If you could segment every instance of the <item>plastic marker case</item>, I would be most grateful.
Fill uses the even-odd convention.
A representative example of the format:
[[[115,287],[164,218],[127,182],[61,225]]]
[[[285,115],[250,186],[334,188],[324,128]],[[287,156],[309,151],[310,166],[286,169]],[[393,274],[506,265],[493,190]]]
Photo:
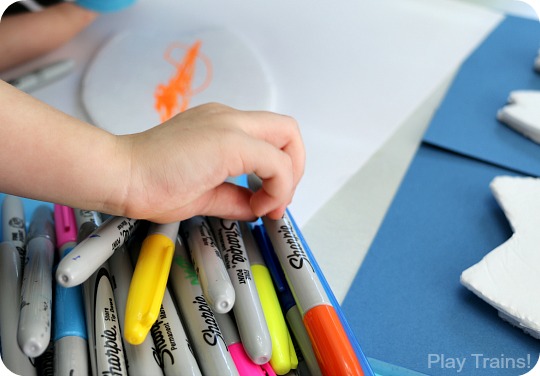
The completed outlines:
[[[338,303],[331,290],[305,240],[302,238],[301,233],[293,220],[292,221],[299,236],[305,251],[310,260],[315,271],[329,299],[331,304],[334,308],[345,331],[361,367],[364,375],[369,375],[373,376],[377,375],[373,371],[367,358],[362,351],[358,342],[348,324]],[[50,205],[51,211],[54,207],[52,203],[45,203],[38,201],[22,198],[24,213],[26,221],[26,228],[28,228],[29,220],[37,207],[44,204],[46,205]],[[6,195],[0,192],[0,204],[3,202]],[[4,360],[0,366],[0,373],[5,367],[5,362]]]

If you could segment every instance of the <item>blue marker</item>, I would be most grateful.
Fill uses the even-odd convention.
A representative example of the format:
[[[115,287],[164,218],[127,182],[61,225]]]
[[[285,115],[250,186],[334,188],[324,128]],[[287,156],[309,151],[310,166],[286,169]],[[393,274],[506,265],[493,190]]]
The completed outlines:
[[[57,375],[88,375],[89,369],[88,349],[84,311],[84,303],[81,285],[67,289],[57,283],[55,292],[54,309],[54,368]],[[60,259],[70,252],[76,244],[77,234],[77,226],[73,209],[63,205],[54,205],[54,216],[57,244]]]

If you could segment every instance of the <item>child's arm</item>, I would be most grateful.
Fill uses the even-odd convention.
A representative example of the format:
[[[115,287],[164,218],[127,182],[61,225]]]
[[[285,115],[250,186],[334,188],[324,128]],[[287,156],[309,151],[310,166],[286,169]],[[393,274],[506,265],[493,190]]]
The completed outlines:
[[[4,140],[0,153],[0,191],[20,196],[118,215],[152,220],[156,222],[170,222],[187,218],[197,214],[218,216],[226,218],[249,219],[265,214],[275,218],[280,217],[291,199],[304,170],[304,148],[296,121],[288,117],[267,112],[243,112],[217,104],[205,105],[189,110],[148,131],[133,135],[117,136],[71,117],[0,81],[0,139]],[[245,189],[222,182],[228,177],[253,172],[263,179],[263,189],[254,194]]]
[[[27,13],[2,17],[0,24],[0,71],[4,70],[42,55],[59,47],[71,39],[90,24],[97,17],[97,13],[72,3],[62,3],[45,8],[37,13]]]

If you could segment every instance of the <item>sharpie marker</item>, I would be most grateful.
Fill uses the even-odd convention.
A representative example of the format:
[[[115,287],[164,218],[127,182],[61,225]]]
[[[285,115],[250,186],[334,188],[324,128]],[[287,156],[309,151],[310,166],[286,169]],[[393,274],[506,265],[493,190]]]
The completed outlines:
[[[181,375],[202,375],[199,366],[191,349],[191,344],[188,339],[182,323],[168,289],[166,289],[164,295],[158,318],[151,329],[151,333],[155,346],[155,355],[159,360],[166,376]]]
[[[36,357],[40,355],[46,350],[51,338],[52,282],[52,274],[55,246],[55,235],[52,210],[47,205],[40,205],[35,210],[31,221],[28,235],[27,248],[28,263],[25,268],[22,285],[21,296],[22,297],[17,340],[24,353],[30,357]]]
[[[118,375],[116,376],[128,375],[127,370],[118,314],[116,306],[108,263],[106,262],[83,284],[83,288],[85,299],[86,317],[89,343],[91,344],[90,355],[93,375]]]
[[[82,241],[65,257],[61,261],[58,266],[56,273],[57,282],[64,287],[72,287],[81,284],[86,280],[127,240],[135,229],[139,221],[138,220],[122,217],[111,217],[98,227],[86,238]]]
[[[166,287],[174,251],[175,240],[178,234],[180,222],[176,222],[169,224],[152,224],[149,229],[148,234],[142,244],[130,285],[126,306],[124,333],[124,337],[128,343],[135,345],[142,343],[158,317]]]
[[[255,283],[252,277],[251,268],[242,237],[239,222],[230,220],[215,218],[209,218],[210,225],[217,240],[225,266],[233,285],[236,297],[233,309],[238,324],[238,329],[244,349],[255,364],[265,364],[270,360],[272,353],[272,344],[268,328]]]
[[[240,376],[274,376],[276,375],[269,363],[266,363],[261,365],[254,363],[245,350],[240,338],[236,323],[232,317],[228,314],[215,314],[216,319],[222,333]]]
[[[6,82],[21,90],[26,92],[30,92],[55,81],[63,77],[72,71],[75,65],[74,60],[66,59],[48,65]]]
[[[364,374],[357,357],[337,314],[326,293],[309,259],[302,246],[288,217],[285,215],[281,220],[272,220],[266,217],[262,218],[266,230],[283,269],[295,296],[303,317],[303,321],[309,335],[322,372],[326,375],[334,374],[345,375],[360,375]]]
[[[38,357],[34,359],[35,365],[39,376],[54,376],[54,344],[51,340],[46,350],[43,354]]]
[[[77,226],[77,244],[82,242],[85,239],[103,223],[102,219],[101,214],[95,211],[92,211],[74,208],[74,213]]]
[[[314,353],[310,338],[303,323],[302,317],[294,298],[285,278],[285,276],[265,231],[263,225],[256,225],[253,230],[254,235],[264,260],[268,267],[276,288],[276,291],[287,321],[302,355],[311,375],[314,376],[322,375],[321,371],[318,365],[316,357]],[[299,368],[301,363],[299,358]]]
[[[18,251],[21,258],[21,266],[23,269],[26,262],[25,252],[26,232],[26,228],[24,210],[22,200],[18,197],[10,195],[5,195],[2,205],[2,221],[3,241],[8,241],[12,243]]]
[[[82,286],[76,286],[72,288],[65,288],[57,284],[55,289],[54,312],[54,334],[53,338],[54,346],[54,368],[57,375],[67,375],[71,376],[82,375],[88,375],[90,366],[88,356],[88,349],[82,290]],[[54,205],[54,218],[58,252],[60,259],[70,252],[76,244],[77,232],[77,226],[73,209],[63,205]]]
[[[282,310],[268,269],[247,223],[241,221],[241,229],[243,236],[244,242],[251,265],[254,278],[270,333],[273,347],[270,363],[275,372],[279,375],[283,375],[287,373],[292,369],[297,368],[298,360]]]
[[[293,226],[300,241],[306,253],[310,259],[315,270],[331,302],[335,309],[343,327],[354,349],[359,360],[364,373],[371,376],[375,376],[369,361],[363,352],[355,336],[353,331],[349,325],[342,310],[329,285],[324,276],[324,275],[305,240],[301,231],[288,209],[286,211],[288,218]]]
[[[113,291],[120,321],[120,328],[123,333],[124,329],[125,306],[127,301],[129,287],[133,272],[133,268],[126,245],[124,245],[116,250],[113,255],[109,260],[109,264],[112,278],[116,282]],[[142,343],[136,346],[126,342],[124,348],[126,353],[128,372],[130,376],[135,376],[162,375],[162,365],[156,355],[153,341],[151,337],[147,337]]]
[[[19,320],[20,308],[20,286],[22,277],[20,255],[18,251],[12,243],[4,241],[0,245],[0,322],[1,334],[0,341],[2,352],[2,359],[6,367],[12,372],[18,375],[33,376],[38,374],[30,359],[21,350],[17,342],[17,324]]]
[[[205,298],[198,278],[182,240],[179,236],[175,246],[175,251],[170,276],[170,285],[189,334],[200,369],[206,375],[238,375],[238,371],[228,350],[225,340],[216,320],[214,313]]]
[[[151,337],[154,343],[154,357],[159,364],[165,375],[201,375],[200,371],[187,336],[182,322],[167,287],[165,291],[158,318],[150,330]],[[129,254],[133,264],[137,264],[145,237],[141,238],[137,231],[130,241],[129,248]]]
[[[206,300],[215,312],[220,313],[225,313],[231,310],[235,302],[235,291],[230,278],[226,270],[219,250],[209,227],[203,216],[197,216],[182,222],[181,228],[188,245],[193,263],[196,271]]]

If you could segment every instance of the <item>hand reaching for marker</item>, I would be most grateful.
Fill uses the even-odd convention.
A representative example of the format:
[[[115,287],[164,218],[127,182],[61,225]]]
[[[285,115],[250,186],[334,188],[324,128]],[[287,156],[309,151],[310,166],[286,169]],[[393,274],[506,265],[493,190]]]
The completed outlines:
[[[249,220],[265,214],[274,219],[281,217],[286,207],[291,201],[298,182],[303,174],[305,154],[298,126],[292,118],[268,112],[249,112],[236,110],[219,104],[207,104],[186,111],[147,131],[132,135],[118,136],[119,151],[130,157],[129,183],[126,188],[123,214],[129,217],[145,218],[157,222],[168,222],[189,218],[195,215],[206,215],[232,219]],[[245,188],[224,182],[227,177],[254,173],[262,179],[262,189],[254,193]]]

